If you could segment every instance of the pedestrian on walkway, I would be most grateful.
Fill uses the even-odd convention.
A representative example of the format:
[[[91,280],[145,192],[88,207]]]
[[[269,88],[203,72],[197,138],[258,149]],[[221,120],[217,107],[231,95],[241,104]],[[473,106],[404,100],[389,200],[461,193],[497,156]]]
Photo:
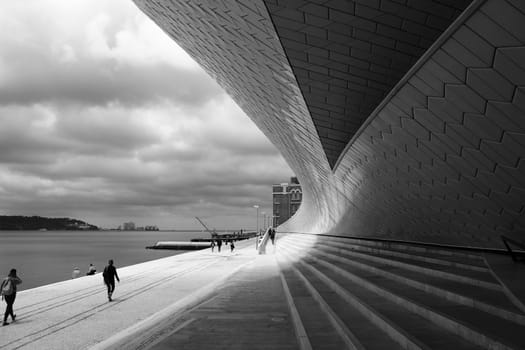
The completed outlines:
[[[214,252],[215,244],[215,242],[213,238],[211,241],[211,248],[212,254]]]
[[[232,252],[233,254],[233,252],[235,248],[233,239],[230,243],[231,254]]]
[[[117,271],[113,264],[114,264],[113,260],[111,258],[108,262],[108,265],[104,268],[103,275],[104,282],[107,286],[108,300],[112,302],[112,295],[114,291],[115,287],[115,277],[118,282],[120,282],[120,280],[118,276]]]
[[[222,241],[219,237],[217,240],[217,246],[219,254],[221,251]]]
[[[13,311],[13,305],[15,301],[16,297],[17,289],[17,285],[22,283],[22,281],[17,275],[17,271],[13,267],[10,271],[7,277],[3,281],[0,287],[1,294],[7,305],[4,315],[3,322],[3,326],[10,325],[7,321],[8,316],[10,315],[14,323],[16,316]]]
[[[275,229],[271,227],[269,230],[270,230],[269,234],[271,241],[272,245],[276,244],[275,243],[275,233],[276,235]]]

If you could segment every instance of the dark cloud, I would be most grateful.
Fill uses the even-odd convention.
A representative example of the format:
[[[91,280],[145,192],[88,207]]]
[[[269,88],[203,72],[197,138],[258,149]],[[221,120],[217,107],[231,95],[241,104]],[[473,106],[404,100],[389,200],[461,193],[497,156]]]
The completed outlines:
[[[221,89],[200,69],[190,68],[179,62],[185,59],[182,51],[131,4],[117,0],[112,2],[93,4],[81,0],[76,3],[85,13],[74,12],[67,4],[56,4],[52,1],[43,0],[39,2],[27,1],[23,4],[9,4],[3,17],[0,12],[0,19],[18,33],[14,36],[7,29],[1,34],[2,48],[0,55],[0,103],[25,105],[50,102],[105,106],[110,103],[119,103],[126,106],[137,106],[155,103],[159,100],[167,99],[179,105],[197,106],[223,93]],[[2,72],[2,62],[9,67]],[[70,16],[78,16],[77,21]],[[69,10],[73,13],[62,13]]]
[[[0,20],[5,28],[0,34],[0,193],[0,213],[7,214],[75,217],[110,228],[130,219],[141,225],[154,224],[167,228],[197,226],[194,216],[206,217],[213,227],[255,226],[253,205],[258,204],[269,212],[272,204],[271,184],[288,180],[291,171],[277,151],[244,114],[204,72],[196,67],[181,50],[128,1],[114,0],[103,2],[84,0],[69,2],[49,0],[29,0],[22,2],[11,2],[0,11]]]
[[[138,106],[152,104],[168,99],[175,103],[186,106],[197,106],[222,94],[221,89],[203,72],[199,70],[186,70],[164,63],[153,65],[136,66],[126,62],[118,64],[111,59],[104,59],[81,61],[66,64],[58,62],[52,54],[44,56],[40,54],[35,57],[36,53],[24,50],[18,50],[16,57],[27,57],[20,61],[16,61],[10,68],[10,77],[0,88],[0,101],[5,105],[13,104],[20,105],[43,103],[64,103],[105,106],[111,103],[117,103],[127,106]],[[3,51],[10,48],[3,47]]]

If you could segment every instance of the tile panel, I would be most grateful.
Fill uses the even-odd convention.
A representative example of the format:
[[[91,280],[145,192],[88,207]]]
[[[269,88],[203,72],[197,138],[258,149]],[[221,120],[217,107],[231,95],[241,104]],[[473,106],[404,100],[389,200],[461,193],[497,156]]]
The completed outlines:
[[[301,74],[296,74],[297,81],[303,93],[330,165],[334,166],[344,148],[369,115],[398,81],[468,4],[471,0],[447,2],[435,0],[399,2],[378,0],[374,1],[351,1],[347,0],[331,1],[322,0],[296,1],[279,0],[265,2],[293,71],[301,68]],[[325,119],[316,113],[319,108],[333,110],[326,105],[337,106],[337,116],[330,114],[329,118],[338,118],[342,115],[349,122],[341,126],[332,126],[338,133],[327,133],[323,124]],[[335,98],[331,88],[311,93],[311,87],[319,81],[331,83],[327,77],[345,80],[348,84],[345,90],[338,90],[339,98]],[[334,148],[334,134],[339,138]],[[304,70],[314,74],[303,74]]]

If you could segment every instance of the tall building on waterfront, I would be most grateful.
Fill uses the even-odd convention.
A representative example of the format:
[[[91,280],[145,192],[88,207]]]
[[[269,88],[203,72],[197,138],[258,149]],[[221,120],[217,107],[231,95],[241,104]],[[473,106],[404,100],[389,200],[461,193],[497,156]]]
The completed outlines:
[[[272,187],[273,203],[273,226],[279,226],[285,222],[296,213],[300,206],[302,199],[302,189],[297,177],[291,177],[289,183],[274,184]]]

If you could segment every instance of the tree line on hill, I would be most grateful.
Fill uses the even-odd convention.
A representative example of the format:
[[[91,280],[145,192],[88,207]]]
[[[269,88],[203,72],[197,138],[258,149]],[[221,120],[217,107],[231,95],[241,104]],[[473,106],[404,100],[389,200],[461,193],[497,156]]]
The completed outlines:
[[[51,218],[36,216],[4,216],[0,215],[0,230],[99,230],[97,226],[92,225],[80,220],[68,218]]]

